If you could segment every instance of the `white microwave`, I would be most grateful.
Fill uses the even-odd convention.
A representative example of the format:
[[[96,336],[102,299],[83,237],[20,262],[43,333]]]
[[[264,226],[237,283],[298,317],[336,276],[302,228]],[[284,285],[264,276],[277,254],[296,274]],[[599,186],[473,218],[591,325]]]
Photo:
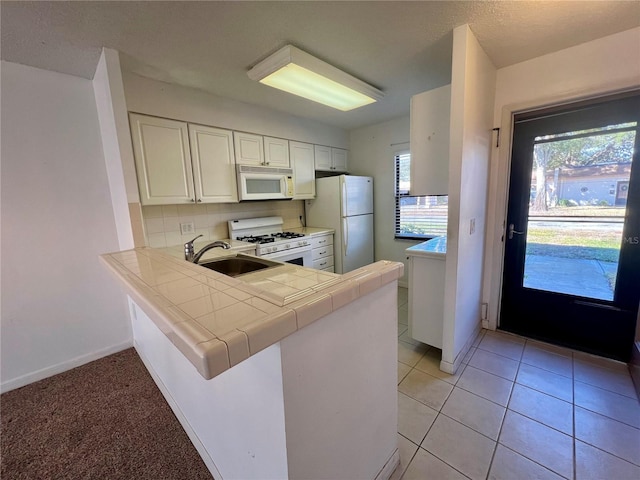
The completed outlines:
[[[294,195],[293,169],[289,168],[266,167],[245,165],[237,165],[238,194],[241,201],[248,200],[291,199]]]

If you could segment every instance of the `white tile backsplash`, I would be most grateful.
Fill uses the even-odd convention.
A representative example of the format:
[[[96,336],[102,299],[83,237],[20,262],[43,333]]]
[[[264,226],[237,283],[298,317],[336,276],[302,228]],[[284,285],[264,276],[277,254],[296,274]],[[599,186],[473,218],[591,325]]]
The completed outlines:
[[[304,215],[304,201],[261,201],[257,202],[244,202],[236,204],[174,205],[152,206],[143,206],[142,211],[145,227],[146,245],[157,248],[179,245],[202,233],[205,240],[216,240],[228,238],[228,228],[227,224],[228,220],[272,216],[280,216],[284,219],[283,230],[301,227],[300,217]],[[180,235],[180,223],[191,223],[195,224],[196,234]]]

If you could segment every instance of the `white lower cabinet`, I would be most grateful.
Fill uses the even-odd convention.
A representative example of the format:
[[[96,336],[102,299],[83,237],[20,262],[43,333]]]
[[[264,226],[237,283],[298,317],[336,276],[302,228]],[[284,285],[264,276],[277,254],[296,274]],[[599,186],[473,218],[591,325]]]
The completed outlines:
[[[313,268],[330,272],[334,272],[334,265],[333,234],[327,234],[311,238],[312,250]]]
[[[443,336],[445,268],[445,256],[438,257],[419,256],[410,254],[408,258],[409,264],[409,284],[408,313],[409,335],[414,339],[434,347],[442,349],[443,343]]]

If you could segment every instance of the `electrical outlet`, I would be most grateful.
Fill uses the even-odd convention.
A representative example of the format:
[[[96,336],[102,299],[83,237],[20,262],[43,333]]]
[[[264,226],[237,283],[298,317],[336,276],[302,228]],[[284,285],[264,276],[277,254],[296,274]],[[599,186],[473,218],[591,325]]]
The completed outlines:
[[[475,230],[475,218],[472,218],[470,221],[470,235],[474,234]]]
[[[195,233],[195,227],[193,222],[189,222],[185,223],[180,223],[180,230],[182,235],[193,234]]]

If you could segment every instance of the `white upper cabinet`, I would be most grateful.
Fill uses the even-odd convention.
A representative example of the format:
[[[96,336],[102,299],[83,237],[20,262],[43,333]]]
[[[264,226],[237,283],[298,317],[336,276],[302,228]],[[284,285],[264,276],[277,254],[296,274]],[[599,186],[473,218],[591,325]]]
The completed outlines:
[[[348,163],[347,162],[347,150],[325,146],[317,145],[314,146],[315,156],[315,169],[319,171],[342,172],[347,172]]]
[[[265,165],[265,160],[263,138],[262,136],[243,132],[233,132],[235,151],[235,158],[236,164],[251,165]]]
[[[195,202],[194,188],[188,134],[187,123],[166,119],[135,114],[130,114],[130,120],[141,205],[176,204]]]
[[[189,131],[196,199],[200,203],[232,203],[238,201],[235,165],[233,135],[231,131],[198,125],[188,124]]]
[[[340,172],[347,172],[348,168],[348,163],[347,150],[335,148],[331,148],[332,161],[334,170]]]
[[[316,145],[314,145],[315,161],[315,169],[323,171],[332,171],[333,164],[331,154],[331,147]]]
[[[291,165],[294,175],[294,200],[309,199],[315,198],[315,179],[314,156],[314,146],[311,144],[291,141],[289,144]]]
[[[411,181],[410,192],[411,196],[434,195],[448,195],[449,145],[451,94],[451,86],[447,85],[442,87],[418,94],[411,98],[410,119],[410,177]]]
[[[238,202],[234,154],[233,135],[231,131],[138,114],[130,114],[130,120],[141,203],[145,205],[177,204],[186,203],[231,203]]]
[[[267,166],[290,168],[290,156],[289,141],[282,138],[264,137],[264,161]]]

